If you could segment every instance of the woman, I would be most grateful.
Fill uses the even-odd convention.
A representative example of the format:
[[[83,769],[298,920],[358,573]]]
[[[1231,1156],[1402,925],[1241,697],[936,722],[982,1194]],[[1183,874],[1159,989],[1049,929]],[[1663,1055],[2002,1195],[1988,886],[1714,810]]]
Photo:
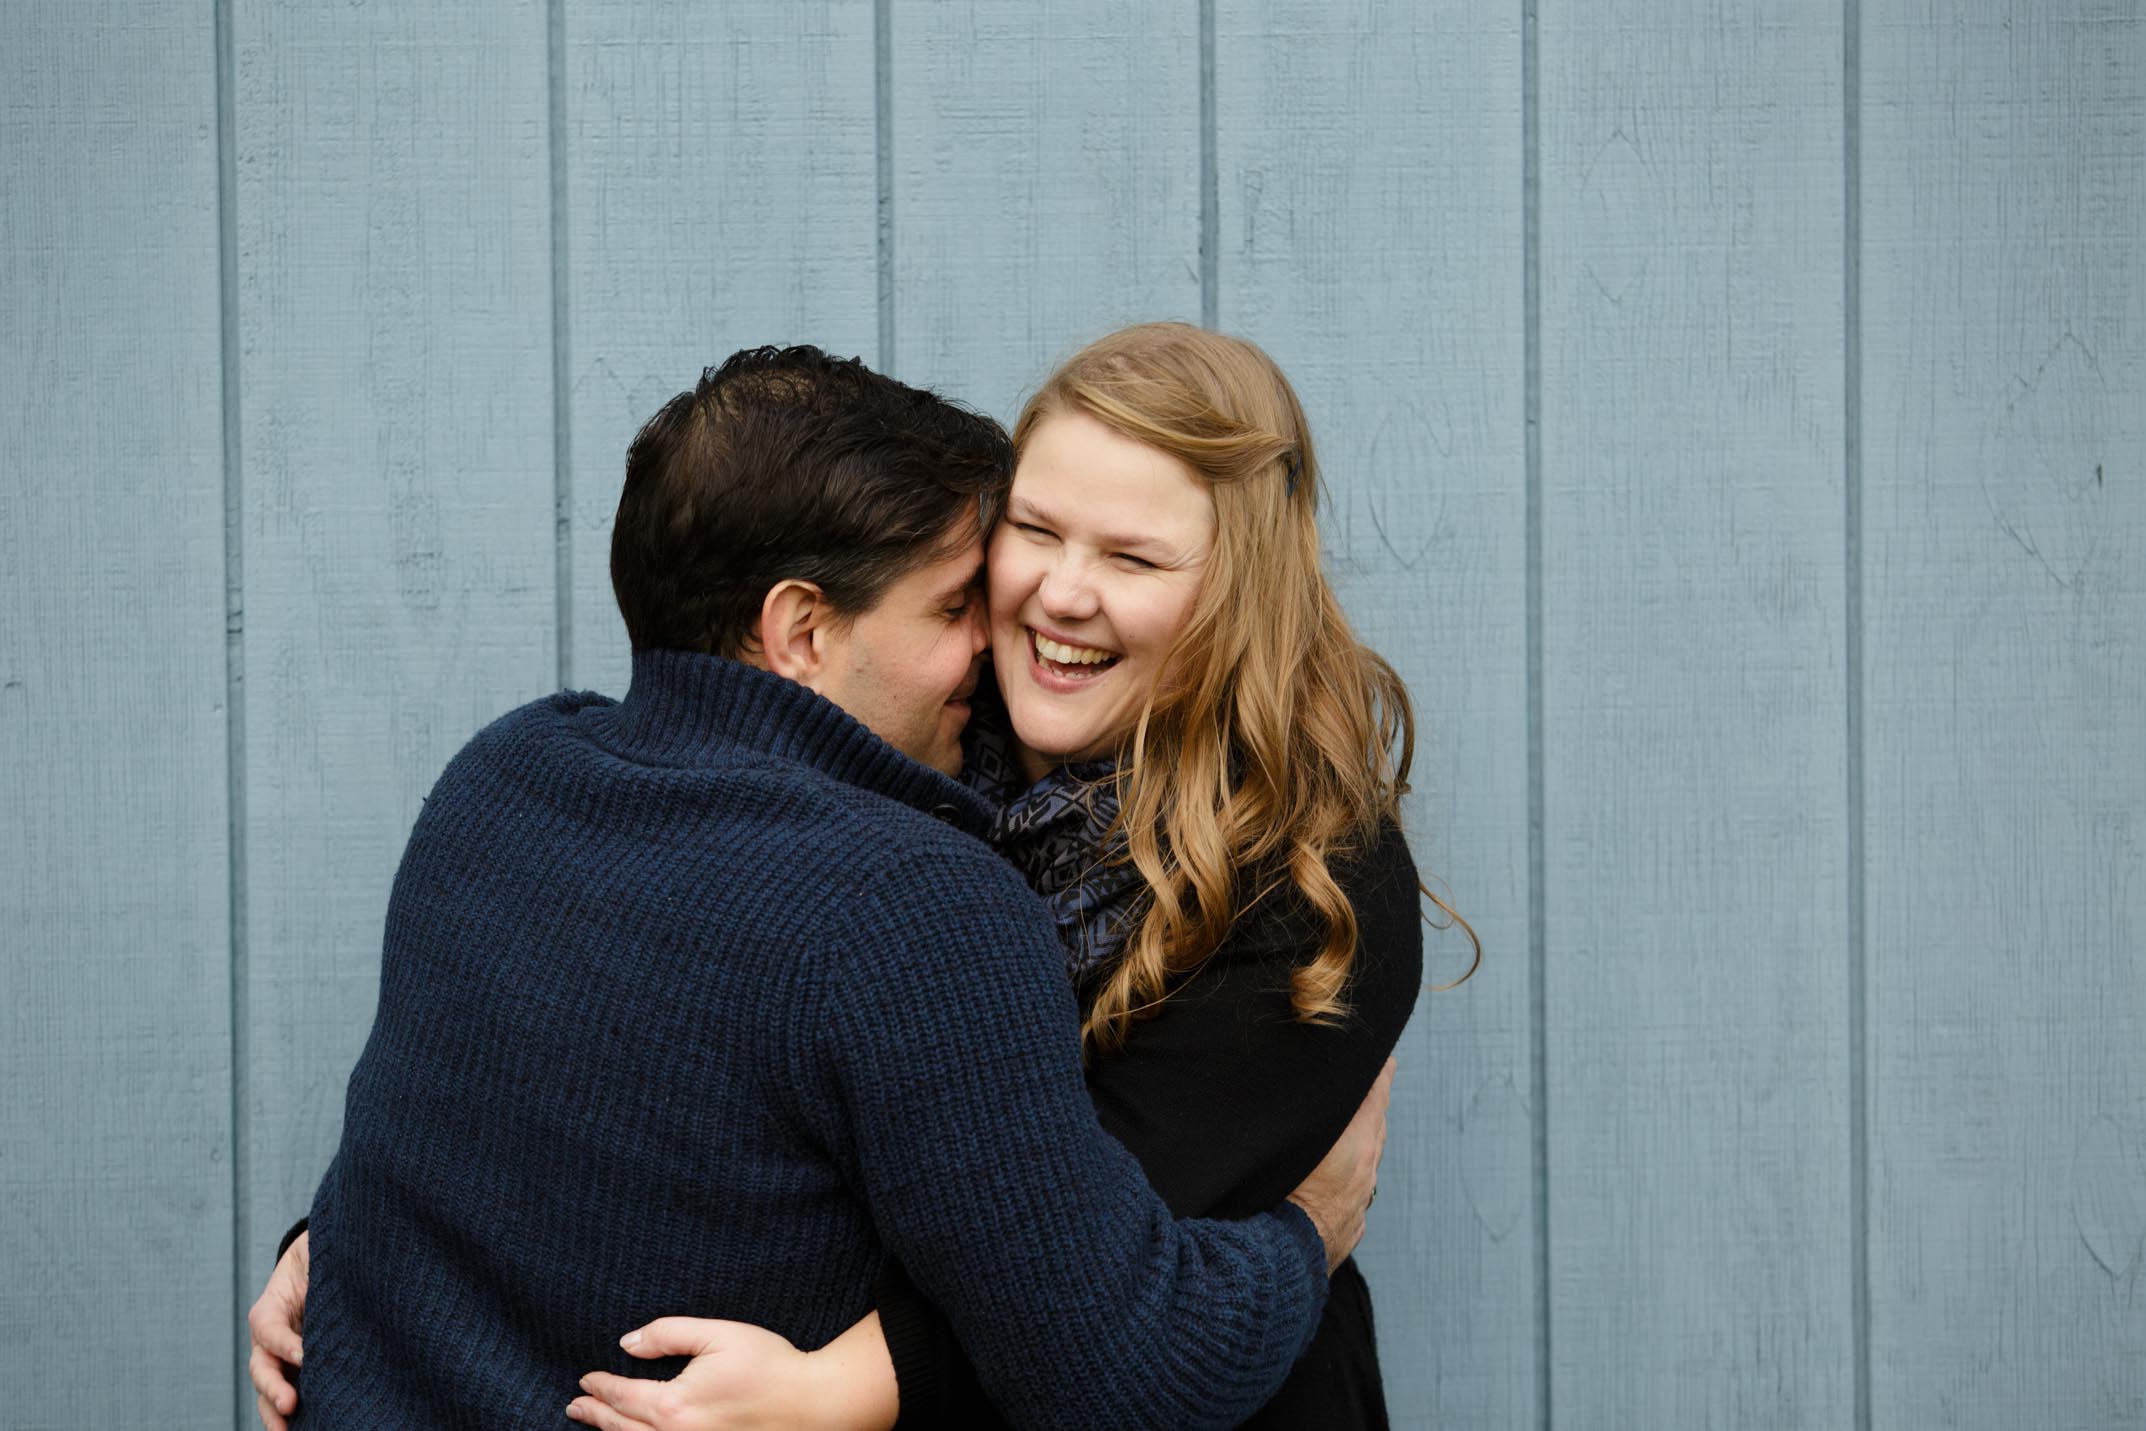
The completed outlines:
[[[1398,1040],[1420,983],[1419,881],[1396,822],[1414,738],[1407,694],[1389,664],[1356,642],[1319,567],[1315,463],[1300,404],[1275,364],[1253,345],[1176,323],[1120,331],[1082,350],[1048,379],[1013,429],[1019,460],[1007,511],[988,548],[991,647],[1001,704],[971,721],[967,778],[1002,805],[993,838],[1053,906],[1082,1002],[1092,1091],[1102,1123],[1133,1151],[1177,1216],[1244,1216],[1271,1205],[1311,1168],[1359,1104]],[[593,1374],[567,1414],[599,1427],[675,1431],[783,1418],[788,1424],[891,1425],[896,1407],[853,1372],[825,1375],[774,1335],[735,1324],[673,1317],[642,1332],[636,1355],[721,1351],[721,1376],[686,1374],[659,1409],[648,1382]],[[1253,1427],[1372,1427],[1386,1424],[1367,1289],[1352,1261],[1338,1270],[1315,1342]],[[882,1285],[878,1312],[843,1338],[830,1362],[891,1345],[903,1424],[979,1424],[990,1416],[947,1327],[896,1270]]]

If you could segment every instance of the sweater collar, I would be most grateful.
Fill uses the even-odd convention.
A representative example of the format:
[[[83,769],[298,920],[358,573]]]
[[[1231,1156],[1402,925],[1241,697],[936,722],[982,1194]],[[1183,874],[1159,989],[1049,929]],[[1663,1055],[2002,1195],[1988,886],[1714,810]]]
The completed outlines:
[[[649,764],[692,765],[739,748],[816,768],[833,778],[931,813],[978,837],[989,828],[991,806],[963,785],[897,750],[839,706],[801,684],[743,662],[679,650],[639,650],[633,654],[631,683],[625,699],[609,711],[604,739],[619,755]]]

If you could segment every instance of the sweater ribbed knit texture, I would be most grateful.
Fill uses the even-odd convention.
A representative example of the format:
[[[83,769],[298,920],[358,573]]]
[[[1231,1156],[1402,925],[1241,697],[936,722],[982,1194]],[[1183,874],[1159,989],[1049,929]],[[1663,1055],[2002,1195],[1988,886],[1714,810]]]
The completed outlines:
[[[557,1427],[583,1372],[669,1373],[617,1350],[621,1333],[663,1313],[718,1315],[764,1324],[808,1348],[825,1344],[869,1309],[872,1280],[890,1251],[948,1316],[992,1397],[1018,1425],[1098,1427],[1232,1425],[1263,1401],[1309,1341],[1325,1291],[1323,1254],[1310,1222],[1292,1207],[1242,1222],[1173,1222],[1130,1155],[1102,1132],[1081,1080],[1076,1012],[1050,917],[1013,870],[976,839],[990,812],[960,785],[902,756],[828,701],[785,679],[714,657],[643,651],[624,702],[568,692],[517,710],[480,733],[446,769],[416,822],[389,904],[376,1023],[349,1086],[342,1145],[314,1203],[301,1424],[308,1427]]]

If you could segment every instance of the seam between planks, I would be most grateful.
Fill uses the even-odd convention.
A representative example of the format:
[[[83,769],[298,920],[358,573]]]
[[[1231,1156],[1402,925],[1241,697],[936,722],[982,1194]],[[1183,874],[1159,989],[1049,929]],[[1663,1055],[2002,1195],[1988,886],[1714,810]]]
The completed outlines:
[[[230,1049],[231,1227],[231,1308],[228,1322],[237,1350],[250,1288],[248,1252],[253,1228],[249,1202],[253,1154],[247,1119],[250,1106],[250,1041],[247,1018],[250,996],[247,902],[244,673],[243,480],[241,437],[236,155],[234,0],[216,0],[213,7],[218,175],[218,256],[225,605],[228,923],[229,953],[228,1009]],[[232,1356],[234,1424],[243,1431],[248,1405],[238,1392],[241,1358]]]
[[[895,315],[894,226],[892,0],[874,0],[875,67],[875,160],[877,188],[876,226],[878,369],[891,373],[895,365]]]
[[[1864,655],[1862,556],[1861,314],[1860,291],[1861,201],[1860,142],[1860,0],[1843,0],[1843,370],[1845,722],[1850,1190],[1850,1279],[1854,1412],[1857,1431],[1870,1431],[1872,1422],[1870,1325],[1867,957],[1865,884]]]
[[[571,358],[567,147],[565,85],[565,33],[564,0],[547,0],[547,87],[549,147],[552,391],[554,456],[555,628],[556,683],[561,689],[571,687],[573,668],[573,563],[570,368]]]
[[[1211,331],[1219,325],[1219,235],[1218,144],[1216,75],[1216,23],[1215,0],[1198,0],[1200,144],[1200,213],[1199,246],[1201,290],[1201,324]]]
[[[1530,1083],[1534,1215],[1535,1357],[1538,1426],[1546,1431],[1554,1427],[1550,1239],[1547,1038],[1545,793],[1543,655],[1543,505],[1540,250],[1540,183],[1537,20],[1534,0],[1522,0],[1521,75],[1524,355],[1525,564],[1529,910]]]

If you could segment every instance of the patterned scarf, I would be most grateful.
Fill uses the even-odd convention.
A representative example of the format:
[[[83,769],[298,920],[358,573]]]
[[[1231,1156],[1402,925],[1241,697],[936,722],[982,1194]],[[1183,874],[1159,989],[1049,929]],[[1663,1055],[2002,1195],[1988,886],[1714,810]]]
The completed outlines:
[[[1119,809],[1112,760],[1083,761],[1054,768],[1032,786],[1025,783],[1004,709],[987,685],[979,687],[964,742],[963,780],[996,809],[988,839],[1050,907],[1066,950],[1069,970],[1076,979],[1096,971],[1119,951],[1137,923],[1145,887],[1135,866],[1112,858],[1123,854],[1125,839],[1108,835]]]

